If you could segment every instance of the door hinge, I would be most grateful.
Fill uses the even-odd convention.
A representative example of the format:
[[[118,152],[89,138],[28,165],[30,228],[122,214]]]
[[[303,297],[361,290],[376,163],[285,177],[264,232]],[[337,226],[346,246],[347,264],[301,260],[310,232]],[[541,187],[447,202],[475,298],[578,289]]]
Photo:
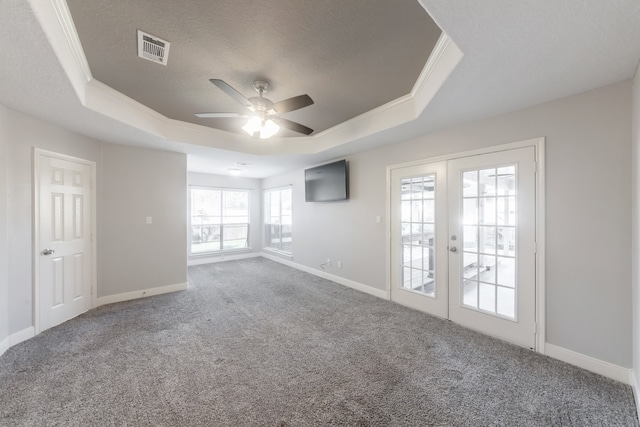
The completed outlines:
[[[538,333],[538,329],[537,322],[534,322],[533,325],[533,333],[536,334]]]
[[[539,162],[535,161],[533,163],[533,173],[536,174],[537,174],[538,170],[538,166],[537,168],[538,163]]]
[[[537,254],[537,242],[534,242],[533,244],[533,248],[534,254]]]

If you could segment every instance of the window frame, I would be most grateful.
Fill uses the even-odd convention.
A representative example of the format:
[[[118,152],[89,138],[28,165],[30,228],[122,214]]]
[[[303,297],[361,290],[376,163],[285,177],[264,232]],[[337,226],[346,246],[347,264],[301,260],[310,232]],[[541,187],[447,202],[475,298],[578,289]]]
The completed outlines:
[[[188,258],[194,258],[205,257],[215,255],[220,255],[228,253],[234,253],[251,251],[251,189],[247,188],[237,188],[195,185],[189,185],[188,199],[188,233],[189,237],[188,244]],[[196,253],[192,252],[193,240],[193,214],[192,210],[193,196],[193,190],[203,190],[215,192],[216,191],[220,192],[220,223],[215,225],[220,225],[220,234],[219,249]],[[224,226],[237,225],[245,225],[245,223],[224,223],[224,192],[241,192],[247,194],[247,220],[246,224],[247,228],[246,247],[228,249],[224,249]]]
[[[291,258],[293,257],[293,188],[292,184],[287,186],[277,187],[263,190],[263,219],[262,223],[263,241],[263,249],[267,251]],[[291,209],[291,222],[290,226],[291,230],[290,234],[291,236],[289,245],[290,249],[289,251],[282,249],[282,227],[280,227],[279,248],[268,246],[269,242],[267,228],[274,225],[278,225],[282,226],[282,198],[280,195],[279,218],[279,224],[271,224],[268,219],[271,218],[271,204],[267,202],[271,194],[277,192],[282,192],[285,191],[290,191]]]

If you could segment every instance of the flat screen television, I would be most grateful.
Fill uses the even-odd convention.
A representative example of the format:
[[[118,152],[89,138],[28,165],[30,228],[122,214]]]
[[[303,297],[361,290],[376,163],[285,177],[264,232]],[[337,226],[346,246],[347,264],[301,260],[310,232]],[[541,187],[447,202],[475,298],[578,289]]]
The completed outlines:
[[[305,170],[305,198],[306,202],[324,202],[348,200],[349,195],[348,188],[348,167],[346,159],[338,161]]]

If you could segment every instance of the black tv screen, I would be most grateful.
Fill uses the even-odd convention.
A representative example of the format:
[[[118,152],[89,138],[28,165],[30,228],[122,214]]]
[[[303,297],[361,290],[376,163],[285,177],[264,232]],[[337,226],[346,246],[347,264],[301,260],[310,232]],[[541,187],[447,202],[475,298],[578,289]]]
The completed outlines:
[[[346,159],[304,170],[305,171],[305,200],[308,202],[323,202],[348,200],[348,173]]]

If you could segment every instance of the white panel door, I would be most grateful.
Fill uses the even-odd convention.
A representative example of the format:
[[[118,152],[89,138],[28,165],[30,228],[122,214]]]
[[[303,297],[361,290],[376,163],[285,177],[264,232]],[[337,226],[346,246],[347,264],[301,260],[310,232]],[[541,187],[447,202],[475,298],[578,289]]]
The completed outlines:
[[[450,299],[449,316],[452,321],[528,348],[535,348],[535,152],[533,147],[522,148],[452,160],[448,162],[449,244],[449,291]]]
[[[82,313],[91,308],[91,280],[92,276],[91,231],[91,164],[55,157],[55,155],[36,151],[37,161],[36,181],[39,208],[36,219],[38,228],[36,273],[38,278],[37,310],[38,314],[38,332],[57,325]]]
[[[400,304],[445,318],[448,314],[447,254],[446,191],[446,162],[439,162],[393,169],[391,175],[391,299]]]

